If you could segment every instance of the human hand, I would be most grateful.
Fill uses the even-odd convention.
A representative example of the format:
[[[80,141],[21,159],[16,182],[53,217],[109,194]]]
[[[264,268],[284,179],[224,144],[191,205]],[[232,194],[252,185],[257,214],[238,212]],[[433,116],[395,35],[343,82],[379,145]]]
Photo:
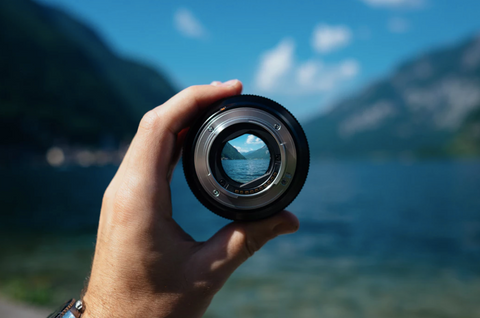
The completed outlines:
[[[196,242],[173,220],[170,188],[169,184],[174,169],[178,161],[187,128],[200,111],[217,100],[242,93],[242,84],[237,80],[224,83],[214,82],[210,85],[192,86],[177,94],[164,104],[148,112],[141,121],[136,135],[122,163],[104,195],[99,224],[95,254],[88,288],[83,298],[85,307],[84,318],[122,317],[201,317],[213,298],[233,271],[269,240],[281,234],[292,233],[298,229],[298,220],[293,214],[284,211],[270,218],[254,222],[233,222],[226,226],[205,242]]]

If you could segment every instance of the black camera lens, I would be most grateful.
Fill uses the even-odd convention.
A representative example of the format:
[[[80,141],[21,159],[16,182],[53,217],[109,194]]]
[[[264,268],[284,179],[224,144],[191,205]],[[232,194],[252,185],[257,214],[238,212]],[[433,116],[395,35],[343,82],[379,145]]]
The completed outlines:
[[[293,201],[304,185],[309,170],[309,150],[307,140],[302,128],[298,122],[284,107],[267,98],[251,95],[238,95],[218,101],[197,119],[187,134],[183,150],[183,164],[185,176],[192,191],[200,202],[214,213],[231,220],[255,220],[265,218],[281,211]]]

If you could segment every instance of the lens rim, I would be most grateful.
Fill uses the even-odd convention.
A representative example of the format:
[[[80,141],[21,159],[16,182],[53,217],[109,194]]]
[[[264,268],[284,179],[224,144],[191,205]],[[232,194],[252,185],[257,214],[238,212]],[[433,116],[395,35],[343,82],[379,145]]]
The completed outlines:
[[[309,149],[307,139],[302,128],[293,115],[281,105],[269,99],[254,95],[238,95],[218,101],[202,114],[197,119],[190,128],[186,137],[183,150],[183,165],[185,176],[190,188],[199,201],[206,207],[218,215],[231,220],[255,220],[265,218],[281,211],[293,201],[302,189],[308,175],[309,163]],[[196,172],[195,163],[195,150],[197,146],[197,142],[203,133],[210,128],[205,126],[225,111],[247,107],[263,111],[274,117],[278,124],[278,129],[286,129],[292,139],[295,153],[290,155],[294,156],[296,160],[294,172],[285,190],[273,201],[264,206],[252,209],[241,209],[221,204],[211,191],[206,191]],[[285,178],[284,171],[275,176],[275,182],[283,182]],[[275,159],[271,155],[271,160]]]
[[[203,188],[210,197],[224,206],[235,209],[244,210],[251,210],[263,207],[276,200],[290,185],[289,180],[282,180],[281,186],[279,186],[280,180],[278,176],[283,176],[286,171],[290,177],[295,174],[296,164],[296,157],[292,155],[296,153],[295,144],[289,132],[285,129],[274,129],[274,126],[278,126],[278,119],[269,113],[262,110],[250,107],[242,107],[228,110],[210,119],[199,132],[199,136],[196,142],[194,155],[195,171]],[[275,165],[278,169],[277,173],[268,181],[266,189],[258,188],[248,194],[243,196],[235,190],[234,193],[227,189],[223,189],[219,183],[219,180],[215,178],[212,172],[212,157],[215,157],[215,143],[223,132],[231,127],[240,124],[245,125],[245,123],[250,123],[270,134],[280,149],[281,158],[280,165]],[[216,148],[219,150],[221,143],[217,143]]]

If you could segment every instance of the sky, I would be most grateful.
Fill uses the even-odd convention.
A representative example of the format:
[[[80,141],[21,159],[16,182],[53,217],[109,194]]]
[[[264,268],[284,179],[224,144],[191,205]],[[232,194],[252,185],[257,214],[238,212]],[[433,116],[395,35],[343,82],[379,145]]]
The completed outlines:
[[[63,9],[95,29],[113,50],[126,57],[141,61],[165,73],[179,89],[198,84],[238,79],[244,83],[244,93],[261,95],[277,101],[291,111],[302,123],[330,109],[335,102],[360,90],[371,82],[387,76],[401,63],[435,48],[457,43],[480,32],[480,0],[363,0],[231,1],[89,0],[35,0]]]
[[[265,145],[264,141],[260,138],[254,135],[248,134],[244,134],[234,139],[229,141],[229,143],[241,153],[245,153],[259,149]]]

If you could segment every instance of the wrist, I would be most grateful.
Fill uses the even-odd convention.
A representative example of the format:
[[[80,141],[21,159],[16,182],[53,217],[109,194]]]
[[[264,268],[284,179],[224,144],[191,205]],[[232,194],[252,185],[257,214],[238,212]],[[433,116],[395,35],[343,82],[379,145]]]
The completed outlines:
[[[104,294],[99,294],[94,291],[89,291],[83,296],[83,301],[85,309],[82,318],[98,318],[111,317],[113,312],[116,318],[126,318],[146,316],[147,317],[162,317],[164,316],[158,315],[159,311],[153,308],[156,303],[148,300],[152,298],[145,295],[140,299],[137,299],[133,297],[119,294],[114,291],[112,293]],[[153,315],[154,312],[157,315]]]
[[[142,294],[142,297],[136,297],[120,298],[118,294],[110,293],[106,296],[99,295],[94,292],[87,292],[83,298],[84,308],[85,308],[81,318],[98,318],[111,317],[113,312],[116,318],[148,317],[157,318],[171,317],[174,318],[185,318],[183,317],[197,318],[202,317],[208,306],[213,296],[199,295],[192,297],[187,297],[181,293],[167,293],[155,296]],[[209,299],[206,301],[198,301],[198,299]]]
[[[127,313],[124,308],[121,308],[123,303],[119,302],[115,307],[110,303],[115,302],[114,298],[116,297],[112,295],[108,301],[105,297],[100,296],[94,292],[87,291],[83,297],[83,303],[85,308],[81,318],[99,318],[111,316],[112,313],[115,312],[115,317],[123,317]]]

